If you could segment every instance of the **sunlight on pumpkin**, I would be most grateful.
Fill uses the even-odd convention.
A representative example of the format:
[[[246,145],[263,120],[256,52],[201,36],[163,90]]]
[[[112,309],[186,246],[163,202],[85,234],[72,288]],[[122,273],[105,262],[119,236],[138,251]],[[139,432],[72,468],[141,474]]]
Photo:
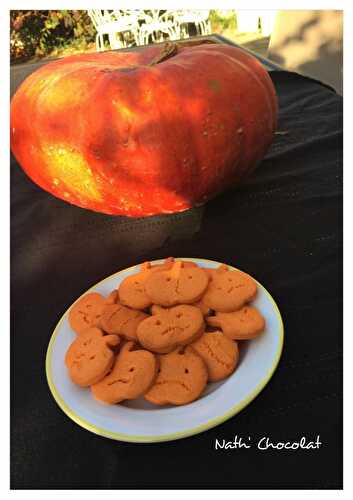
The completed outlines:
[[[65,186],[70,186],[70,190],[76,195],[87,198],[91,201],[102,201],[102,197],[97,187],[88,163],[80,153],[72,148],[61,144],[56,146],[50,145],[42,146],[42,150],[45,155],[46,162],[50,176],[54,179],[53,183],[57,186],[62,182]],[[68,193],[64,193],[65,198],[69,197]]]
[[[113,99],[112,103],[117,109],[119,113],[123,119],[129,120],[133,119],[136,115],[136,113],[130,109],[124,104],[122,102],[118,102],[114,100]]]

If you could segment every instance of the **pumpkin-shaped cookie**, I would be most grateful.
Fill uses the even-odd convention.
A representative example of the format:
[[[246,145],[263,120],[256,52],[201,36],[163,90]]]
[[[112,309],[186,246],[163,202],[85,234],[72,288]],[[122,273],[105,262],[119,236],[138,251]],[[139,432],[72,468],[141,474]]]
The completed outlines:
[[[121,304],[134,309],[144,310],[152,304],[150,297],[146,294],[145,287],[145,282],[148,276],[153,273],[158,271],[167,270],[172,267],[174,259],[172,258],[167,258],[163,264],[152,265],[148,262],[142,263],[140,271],[125,278],[121,283],[119,289],[119,297]]]
[[[257,286],[255,280],[245,273],[238,270],[229,270],[227,266],[221,265],[218,269],[208,270],[210,281],[207,289],[202,298],[202,302],[211,309],[220,312],[231,312],[240,308],[246,303],[254,298],[257,292]]]
[[[126,400],[138,398],[144,394],[150,388],[154,381],[157,374],[157,358],[151,353],[143,349],[133,350],[134,342],[127,342],[121,349],[117,357],[112,370],[106,377],[96,384],[92,385],[91,389],[94,397],[98,400],[110,404],[114,404]]]
[[[249,306],[245,306],[238,310],[230,313],[217,313],[213,316],[207,318],[207,322],[212,326],[220,328],[224,334],[231,339],[236,340],[242,340],[255,338],[262,333],[265,327],[265,321],[262,315],[256,308]]]
[[[200,356],[193,350],[189,347],[184,348],[179,347],[171,353],[158,356],[159,362],[159,371],[156,379],[153,385],[145,395],[145,399],[152,403],[159,405],[173,404],[178,405],[182,405],[192,402],[200,396],[206,385],[208,376],[206,365]]]
[[[237,343],[231,340],[219,331],[214,332],[206,332],[197,340],[191,344],[191,346],[203,360],[207,366],[208,374],[208,380],[212,382],[219,381],[229,376],[235,370],[239,357],[239,352]]]
[[[208,277],[204,270],[196,266],[187,266],[183,261],[176,261],[170,270],[166,270],[156,273],[152,273],[146,278],[145,285],[146,294],[150,297],[152,303],[167,307],[179,304],[190,304],[199,300],[206,289],[208,282]]]
[[[76,384],[83,387],[89,386],[99,381],[108,373],[112,366],[114,359],[114,354],[110,347],[118,345],[120,340],[118,336],[114,335],[108,335],[104,336],[101,330],[95,327],[87,329],[83,332],[73,341],[68,350],[65,357],[65,361],[71,380]]]
[[[130,340],[136,340],[136,331],[139,323],[149,316],[148,315],[138,310],[133,310],[120,304],[107,304],[103,310],[100,321],[100,325],[103,330],[108,333],[121,335]]]
[[[165,309],[160,308],[158,312],[140,323],[137,328],[137,338],[141,345],[150,350],[157,353],[166,353],[172,351],[177,345],[185,345],[191,342],[197,338],[203,333],[204,327],[203,317],[201,311],[196,307],[189,305],[181,305]]]
[[[69,312],[68,319],[71,328],[78,334],[80,334],[88,328],[98,326],[102,312],[106,303],[106,299],[98,293],[87,293],[72,306]]]

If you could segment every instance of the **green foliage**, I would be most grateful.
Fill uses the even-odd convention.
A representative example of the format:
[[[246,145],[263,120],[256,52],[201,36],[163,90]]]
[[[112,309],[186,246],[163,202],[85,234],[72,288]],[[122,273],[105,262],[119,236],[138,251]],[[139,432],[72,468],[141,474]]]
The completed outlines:
[[[37,10],[27,10],[23,11],[13,10],[10,13],[10,48],[11,62],[22,62],[34,57],[39,58],[55,53],[73,43],[83,48],[95,40],[95,30],[91,21],[86,11],[72,10],[43,11]]]
[[[236,31],[236,19],[235,12],[230,10],[229,11],[211,10],[210,13],[210,19],[213,33],[221,33],[227,30],[231,30]]]

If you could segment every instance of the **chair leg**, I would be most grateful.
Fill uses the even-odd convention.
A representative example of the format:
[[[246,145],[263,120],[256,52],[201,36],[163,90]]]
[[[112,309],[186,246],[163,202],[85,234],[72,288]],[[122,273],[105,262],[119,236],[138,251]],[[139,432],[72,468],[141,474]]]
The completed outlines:
[[[100,50],[100,36],[98,33],[96,36],[96,51],[99,52]]]

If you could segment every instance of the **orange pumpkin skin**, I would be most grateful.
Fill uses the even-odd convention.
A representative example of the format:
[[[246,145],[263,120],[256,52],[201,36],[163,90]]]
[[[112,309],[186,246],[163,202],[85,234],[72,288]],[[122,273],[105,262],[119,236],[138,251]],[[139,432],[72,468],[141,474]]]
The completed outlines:
[[[254,57],[235,47],[215,44],[178,48],[176,54],[156,64],[151,64],[162,50],[158,45],[138,52],[107,52],[72,56],[47,64],[29,76],[20,86],[11,102],[11,148],[20,165],[34,182],[57,197],[81,207],[109,214],[141,216],[178,212],[202,204],[249,173],[263,158],[273,139],[277,118],[277,99],[272,82],[264,68]]]

